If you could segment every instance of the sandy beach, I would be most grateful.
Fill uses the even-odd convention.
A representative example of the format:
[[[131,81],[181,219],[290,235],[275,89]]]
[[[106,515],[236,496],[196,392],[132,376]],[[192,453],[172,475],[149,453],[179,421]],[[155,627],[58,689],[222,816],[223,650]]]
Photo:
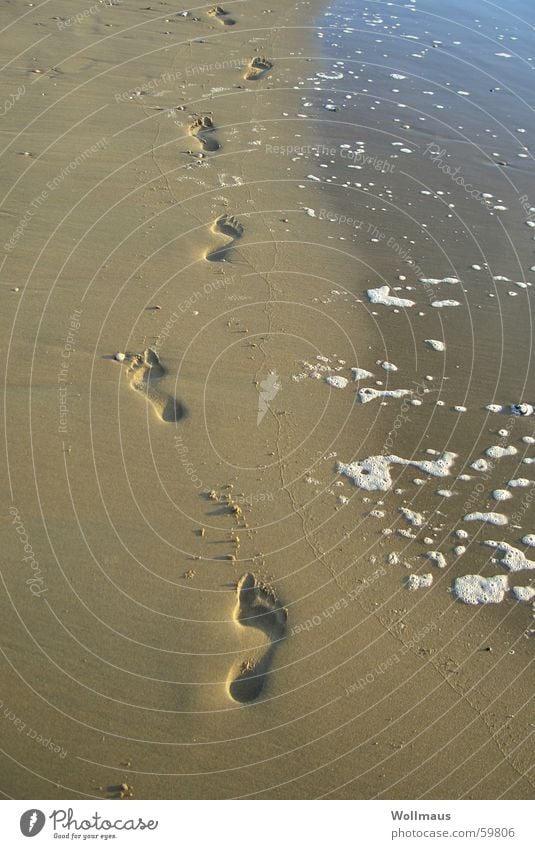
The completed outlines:
[[[504,10],[476,0],[443,4],[435,0],[393,6],[353,0],[298,2],[239,0],[220,6],[177,7],[169,2],[53,0],[36,4],[7,0],[2,5],[1,336],[4,360],[3,530],[0,705],[0,794],[8,799],[533,799],[535,388],[532,351],[535,212],[532,106],[533,10],[527,0],[515,0]]]

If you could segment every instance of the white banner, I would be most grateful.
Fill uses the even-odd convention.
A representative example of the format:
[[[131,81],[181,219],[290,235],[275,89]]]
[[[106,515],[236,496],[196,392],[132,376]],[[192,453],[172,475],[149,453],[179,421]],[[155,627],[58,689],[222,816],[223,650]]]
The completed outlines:
[[[311,849],[325,849],[332,846],[378,849],[385,847],[483,847],[515,849],[530,849],[534,846],[533,803],[517,801],[458,801],[454,802],[370,801],[147,801],[126,800],[118,801],[2,802],[2,845],[7,847],[31,845],[37,847],[61,846],[60,840],[102,846],[104,841],[113,846],[174,847],[232,849],[253,844],[255,849],[285,849],[294,845]],[[27,843],[34,837],[35,844]]]

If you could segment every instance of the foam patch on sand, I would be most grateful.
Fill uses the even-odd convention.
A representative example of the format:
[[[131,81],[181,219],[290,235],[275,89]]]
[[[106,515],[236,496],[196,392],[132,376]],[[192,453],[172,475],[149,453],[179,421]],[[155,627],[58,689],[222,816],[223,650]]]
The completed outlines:
[[[358,389],[358,396],[360,403],[365,404],[382,397],[383,398],[392,398],[397,399],[412,394],[412,390],[403,389],[393,390],[379,390],[369,387]]]
[[[437,567],[441,568],[445,568],[447,564],[446,560],[444,556],[441,552],[435,551],[430,551],[425,554],[427,559],[434,563]]]
[[[424,342],[433,350],[437,352],[445,352],[445,345],[442,341],[438,340],[429,339],[425,339]]]
[[[492,498],[497,501],[502,501],[507,500],[512,498],[512,494],[508,490],[504,489],[497,489],[492,492]]]
[[[325,379],[328,384],[335,388],[340,389],[344,389],[348,383],[348,379],[344,377],[337,375],[328,375]]]
[[[431,302],[431,306],[434,308],[454,307],[462,305],[458,301],[449,299],[439,300]]]
[[[526,545],[530,547],[535,547],[535,534],[527,534],[522,538],[522,542]]]
[[[393,482],[390,473],[391,465],[412,466],[432,476],[439,477],[445,477],[451,474],[451,468],[457,456],[452,452],[445,452],[435,460],[414,461],[404,459],[395,455],[381,455],[373,456],[347,464],[337,463],[337,472],[346,476],[358,487],[370,491],[387,491],[391,487]]]
[[[512,588],[512,592],[515,597],[518,601],[526,602],[530,602],[535,596],[535,588],[528,586],[518,586]]]
[[[350,368],[353,375],[353,380],[357,381],[371,377],[373,377],[373,373],[361,368]]]
[[[485,450],[485,455],[493,459],[500,459],[507,456],[512,456],[518,453],[517,449],[513,446],[503,447],[498,445],[496,446],[492,446]]]
[[[420,513],[410,510],[409,508],[401,507],[400,511],[406,520],[411,526],[416,527],[422,527],[425,523],[424,516]]]
[[[427,285],[437,285],[442,283],[451,284],[456,284],[462,282],[458,278],[454,277],[445,277],[441,279],[435,278],[419,278],[419,282],[423,283]]]
[[[369,301],[373,304],[379,304],[388,306],[403,307],[411,307],[415,305],[414,301],[389,295],[390,289],[389,285],[384,286],[367,290],[367,294]]]
[[[455,579],[453,587],[453,593],[458,599],[466,604],[474,605],[492,603],[500,603],[503,599],[508,586],[508,577],[503,575],[486,578],[479,575],[466,575]]]
[[[525,488],[530,486],[533,482],[532,480],[524,478],[520,478],[516,479],[513,479],[508,482],[507,486],[515,488]]]
[[[504,552],[504,556],[498,562],[511,572],[530,570],[535,570],[535,562],[528,559],[523,552],[507,543],[493,540],[485,540],[484,545],[492,547]]]
[[[431,573],[420,575],[411,575],[407,578],[406,585],[409,590],[413,591],[418,589],[427,588],[431,587],[433,582],[433,577]]]
[[[473,512],[464,516],[464,521],[476,521],[496,525],[504,525],[508,523],[508,517],[503,514],[495,512]]]

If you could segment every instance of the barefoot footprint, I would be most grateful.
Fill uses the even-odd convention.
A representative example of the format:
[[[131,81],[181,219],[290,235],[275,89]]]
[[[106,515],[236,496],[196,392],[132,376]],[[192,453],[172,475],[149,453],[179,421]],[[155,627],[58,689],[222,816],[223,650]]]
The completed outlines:
[[[233,25],[237,22],[231,17],[230,17],[228,12],[224,10],[219,6],[214,6],[209,9],[208,12],[209,15],[215,17],[224,25]]]
[[[245,573],[237,584],[237,602],[233,615],[235,622],[241,626],[249,626],[256,627],[266,635],[269,642],[263,652],[235,663],[228,674],[227,685],[228,693],[234,701],[242,703],[250,702],[258,698],[264,686],[275,650],[277,642],[283,639],[286,631],[287,609],[281,606],[270,590],[258,584],[253,573]]]
[[[143,353],[134,356],[128,370],[129,383],[132,388],[144,394],[162,420],[166,422],[177,422],[184,416],[184,410],[181,403],[174,397],[167,394],[159,388],[158,382],[168,373],[161,364],[158,355],[151,348],[147,348]]]
[[[211,152],[218,150],[221,145],[210,135],[213,133],[214,127],[211,117],[207,116],[203,116],[195,119],[189,128],[190,135],[194,136],[199,142],[204,150]]]
[[[226,261],[226,254],[232,248],[243,233],[243,227],[234,216],[223,215],[214,222],[211,229],[214,234],[221,234],[227,237],[227,241],[222,245],[217,248],[206,253],[205,258],[209,261]]]
[[[262,56],[255,57],[250,60],[249,65],[244,75],[244,79],[249,80],[257,80],[273,67],[272,63],[266,58]]]

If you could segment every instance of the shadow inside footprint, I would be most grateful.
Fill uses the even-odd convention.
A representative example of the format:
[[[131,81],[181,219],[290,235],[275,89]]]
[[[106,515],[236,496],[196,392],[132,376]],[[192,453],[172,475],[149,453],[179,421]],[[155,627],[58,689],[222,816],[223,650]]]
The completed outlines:
[[[224,10],[219,6],[213,6],[208,11],[209,16],[215,17],[224,25],[233,25],[237,22],[231,17],[230,17],[228,12]]]
[[[267,636],[269,643],[261,656],[248,657],[231,669],[227,685],[229,694],[234,701],[245,703],[253,701],[260,696],[266,680],[277,643],[285,637],[287,614],[286,608],[281,607],[271,590],[257,583],[253,573],[246,573],[239,581],[237,587],[237,603],[234,612],[234,619],[239,625],[256,627]]]
[[[166,422],[176,422],[183,418],[185,414],[184,408],[180,401],[161,390],[157,383],[168,373],[161,364],[158,355],[151,348],[147,348],[143,353],[134,356],[128,369],[129,384],[132,388],[144,394],[147,399],[152,405],[160,418]]]
[[[219,247],[206,253],[205,258],[209,261],[226,261],[226,253],[232,248],[243,233],[243,227],[234,216],[223,215],[215,221],[211,228],[213,233],[217,234],[221,234],[227,237],[227,241]]]
[[[198,140],[204,150],[211,152],[217,151],[220,148],[220,144],[211,135],[214,130],[213,120],[208,116],[197,117],[189,129],[190,134]]]
[[[259,57],[255,57],[250,61],[249,66],[244,75],[245,80],[257,80],[273,67],[272,63],[266,58],[261,56]]]

